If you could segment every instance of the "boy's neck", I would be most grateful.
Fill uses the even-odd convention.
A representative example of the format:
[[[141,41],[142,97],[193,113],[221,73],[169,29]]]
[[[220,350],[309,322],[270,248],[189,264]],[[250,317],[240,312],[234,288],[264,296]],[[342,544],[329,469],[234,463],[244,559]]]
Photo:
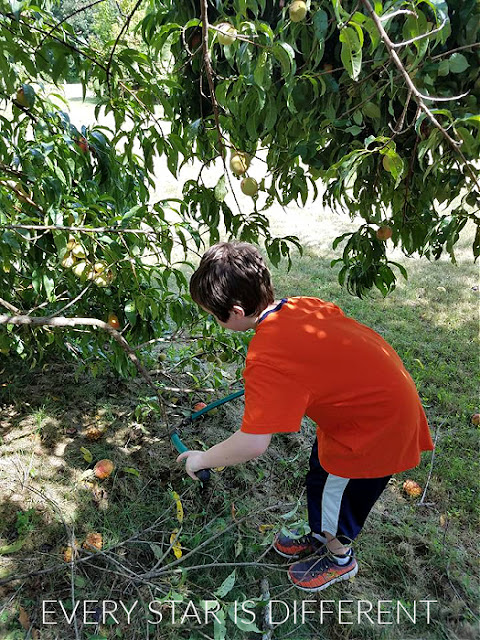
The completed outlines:
[[[279,300],[275,300],[275,301],[260,312],[254,322],[254,326],[256,326],[263,316],[270,311],[271,311],[276,308],[281,301]]]

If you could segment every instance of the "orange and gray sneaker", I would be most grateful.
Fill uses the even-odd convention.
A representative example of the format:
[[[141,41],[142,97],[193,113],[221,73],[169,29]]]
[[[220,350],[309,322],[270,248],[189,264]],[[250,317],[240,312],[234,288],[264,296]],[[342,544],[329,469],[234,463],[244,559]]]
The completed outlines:
[[[337,582],[349,579],[354,577],[358,570],[358,566],[352,550],[350,550],[345,564],[340,564],[335,561],[335,557],[328,553],[303,560],[295,563],[290,566],[288,571],[288,575],[292,583],[301,590],[314,592],[320,591]]]
[[[286,535],[281,532],[277,534],[273,542],[273,547],[276,552],[282,556],[293,560],[301,555],[316,553],[325,553],[326,549],[322,549],[323,543],[310,534],[298,537],[295,530],[291,530],[291,536]]]

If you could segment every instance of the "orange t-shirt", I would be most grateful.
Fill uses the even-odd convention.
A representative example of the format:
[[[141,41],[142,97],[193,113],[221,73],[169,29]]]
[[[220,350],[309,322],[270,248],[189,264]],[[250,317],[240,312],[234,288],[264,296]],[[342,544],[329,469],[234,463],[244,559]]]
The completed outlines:
[[[394,349],[375,331],[345,315],[335,304],[309,297],[290,297],[274,311],[266,314],[258,324],[248,350],[244,372],[245,388],[245,409],[241,430],[247,433],[262,434],[299,431],[302,416],[306,415],[317,423],[319,461],[327,472],[346,478],[365,478],[382,477],[418,466],[421,451],[434,449],[426,418],[414,383]]]

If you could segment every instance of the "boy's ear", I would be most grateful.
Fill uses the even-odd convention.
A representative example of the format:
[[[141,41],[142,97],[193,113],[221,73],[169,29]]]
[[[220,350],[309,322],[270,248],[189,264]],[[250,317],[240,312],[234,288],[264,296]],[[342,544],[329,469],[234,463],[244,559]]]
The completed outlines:
[[[240,306],[238,305],[234,305],[231,310],[230,312],[232,315],[232,313],[238,317],[236,318],[241,318],[245,317],[245,313],[244,309]]]

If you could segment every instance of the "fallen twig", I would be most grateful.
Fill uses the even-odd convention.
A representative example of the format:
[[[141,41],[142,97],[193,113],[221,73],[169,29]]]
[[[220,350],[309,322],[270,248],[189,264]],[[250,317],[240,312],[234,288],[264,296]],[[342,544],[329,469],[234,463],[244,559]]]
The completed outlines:
[[[435,436],[434,441],[434,447],[432,451],[430,467],[429,472],[425,486],[422,496],[420,500],[417,504],[417,506],[425,506],[428,504],[424,502],[431,477],[433,470],[436,449],[437,443],[439,437],[440,429],[445,423],[448,419],[446,417],[437,427]]]
[[[269,607],[264,607],[264,625],[265,631],[262,636],[262,640],[270,640],[273,636],[273,627],[271,619],[271,611]],[[270,601],[269,583],[267,579],[263,578],[261,581],[261,593],[262,599],[266,602]]]

